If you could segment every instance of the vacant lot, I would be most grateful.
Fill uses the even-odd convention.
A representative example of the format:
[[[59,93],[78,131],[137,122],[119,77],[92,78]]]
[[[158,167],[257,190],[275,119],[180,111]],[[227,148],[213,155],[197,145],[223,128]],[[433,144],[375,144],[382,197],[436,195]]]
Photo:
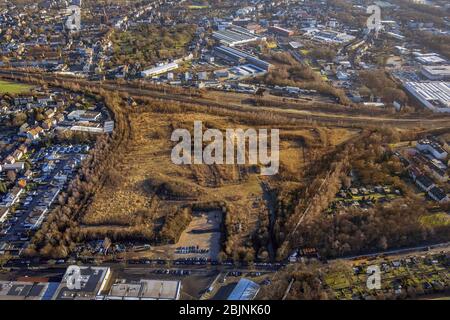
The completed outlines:
[[[356,131],[336,129],[294,126],[290,123],[273,124],[262,116],[261,125],[252,117],[208,115],[203,113],[164,106],[147,105],[128,111],[132,130],[126,153],[122,156],[120,161],[109,174],[107,182],[97,194],[84,217],[82,230],[88,238],[103,238],[108,235],[113,240],[127,240],[140,238],[155,245],[162,244],[153,248],[166,252],[165,248],[197,245],[201,248],[211,248],[210,254],[216,256],[222,249],[230,256],[238,254],[240,258],[254,256],[265,249],[269,227],[269,205],[263,186],[270,184],[276,184],[287,179],[297,183],[302,180],[306,160],[308,164],[317,156],[330,150],[334,146],[355,135]],[[171,141],[171,134],[176,129],[188,129],[192,134],[194,121],[202,121],[204,130],[213,128],[221,130],[243,128],[275,128],[280,129],[280,174],[272,177],[263,177],[258,174],[258,166],[242,165],[177,165],[171,162],[171,152],[175,143]],[[227,235],[225,248],[218,248],[219,232],[193,232],[197,230],[215,228],[220,221],[211,218],[211,213],[207,216],[199,216],[188,214],[186,209],[196,205],[211,204],[222,212]],[[259,242],[257,248],[252,248],[255,241]],[[254,240],[257,234],[260,240]]]

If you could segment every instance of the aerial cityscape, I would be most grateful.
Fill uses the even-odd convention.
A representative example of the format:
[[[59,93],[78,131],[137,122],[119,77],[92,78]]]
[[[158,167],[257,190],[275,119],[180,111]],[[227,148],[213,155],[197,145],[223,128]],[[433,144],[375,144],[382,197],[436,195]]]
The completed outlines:
[[[123,300],[252,301],[259,309],[231,309],[231,315],[270,315],[270,300],[450,300],[450,2],[446,0],[73,0],[3,0],[0,9],[0,300]],[[212,316],[212,309],[189,309],[189,305],[177,313]]]

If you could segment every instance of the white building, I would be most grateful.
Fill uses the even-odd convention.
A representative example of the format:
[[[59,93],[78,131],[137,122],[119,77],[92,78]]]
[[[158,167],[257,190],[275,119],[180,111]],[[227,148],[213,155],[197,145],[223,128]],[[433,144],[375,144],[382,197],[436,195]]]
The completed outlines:
[[[142,71],[141,74],[142,77],[151,77],[159,75],[175,70],[179,68],[179,66],[177,63],[173,62],[171,63],[170,63],[152,68],[147,70]]]

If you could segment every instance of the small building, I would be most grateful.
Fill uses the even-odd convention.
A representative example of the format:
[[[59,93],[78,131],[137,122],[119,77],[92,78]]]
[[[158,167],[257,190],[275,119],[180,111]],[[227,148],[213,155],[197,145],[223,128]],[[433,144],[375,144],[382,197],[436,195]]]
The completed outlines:
[[[7,164],[3,165],[3,170],[6,171],[21,171],[25,169],[25,163],[23,162],[16,162],[12,164]]]
[[[27,133],[27,138],[31,140],[34,140],[39,139],[40,135],[43,131],[43,130],[40,126],[33,128],[28,130]]]
[[[20,196],[24,191],[23,189],[16,187],[15,187],[4,197],[3,201],[5,205],[5,207],[9,207],[13,205],[19,200]]]
[[[42,126],[45,130],[49,130],[56,124],[56,120],[55,120],[51,118],[47,119],[42,122]]]

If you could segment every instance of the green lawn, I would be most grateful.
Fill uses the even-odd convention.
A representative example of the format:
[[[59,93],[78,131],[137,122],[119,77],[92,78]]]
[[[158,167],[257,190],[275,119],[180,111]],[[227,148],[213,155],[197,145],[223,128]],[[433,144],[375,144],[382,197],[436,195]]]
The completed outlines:
[[[7,94],[5,93],[13,94],[17,94],[29,92],[32,87],[28,85],[17,83],[12,82],[8,82],[0,80],[0,94]]]

